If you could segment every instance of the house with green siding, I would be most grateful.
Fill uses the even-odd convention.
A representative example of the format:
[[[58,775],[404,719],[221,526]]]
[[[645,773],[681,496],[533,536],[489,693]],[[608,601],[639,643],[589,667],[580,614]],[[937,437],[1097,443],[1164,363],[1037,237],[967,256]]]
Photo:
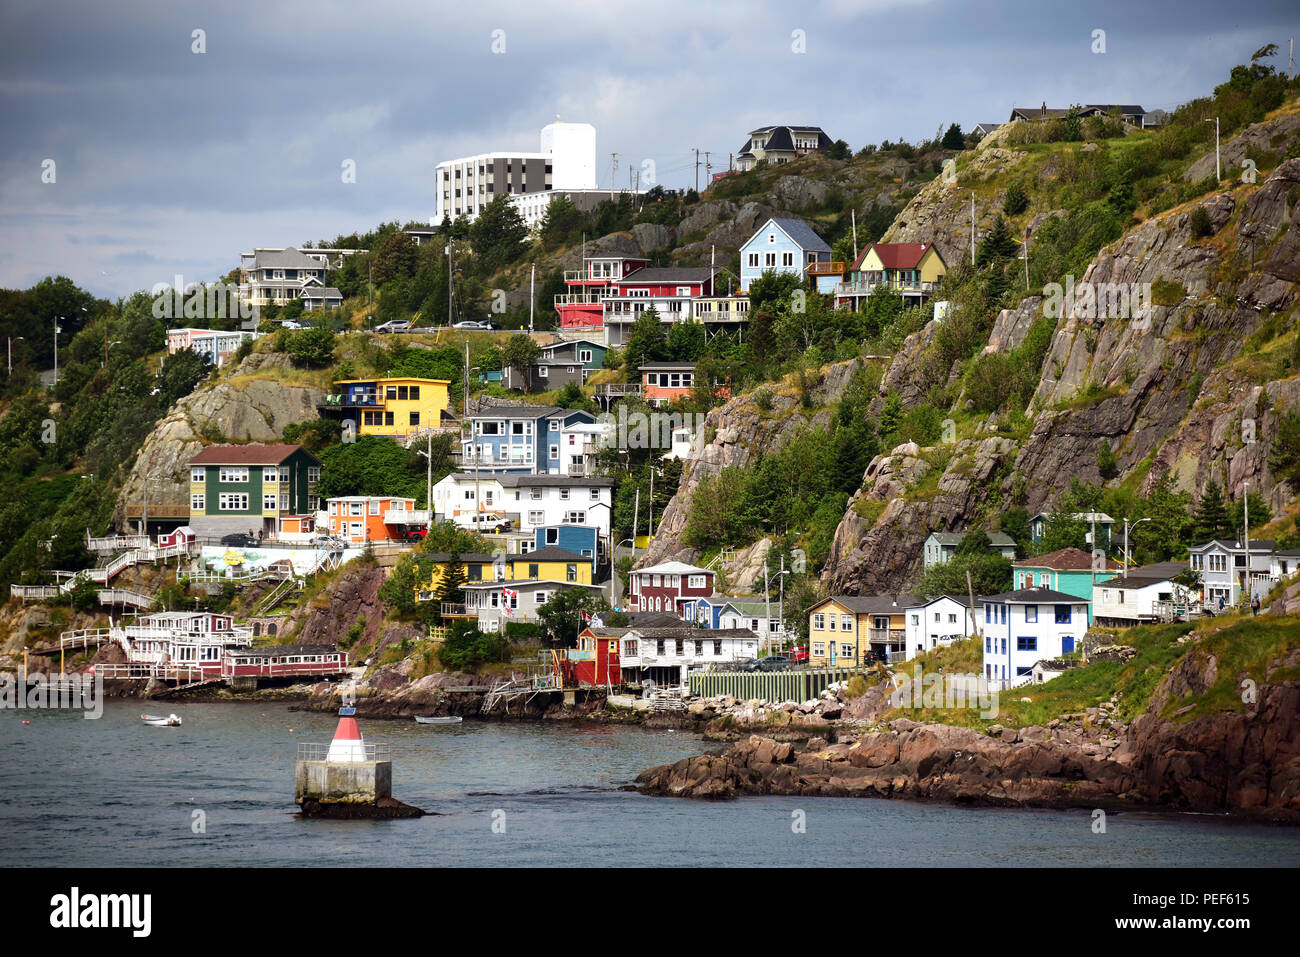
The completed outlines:
[[[1122,568],[1118,563],[1099,555],[1095,574],[1092,556],[1087,552],[1072,546],[1049,553],[1013,562],[1013,590],[1032,588],[1044,588],[1088,600],[1089,623],[1091,623],[1094,582],[1098,584],[1112,579]]]
[[[222,536],[235,532],[275,537],[283,519],[314,514],[320,508],[316,487],[320,477],[320,461],[299,445],[211,445],[190,460],[190,525],[200,537]]]

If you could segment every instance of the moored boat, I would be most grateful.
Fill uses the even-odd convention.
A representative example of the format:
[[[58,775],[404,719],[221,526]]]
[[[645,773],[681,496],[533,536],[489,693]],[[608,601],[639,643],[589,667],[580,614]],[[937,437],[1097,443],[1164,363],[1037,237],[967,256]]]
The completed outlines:
[[[140,719],[147,725],[156,726],[176,727],[182,725],[182,719],[177,715],[173,713],[167,716],[161,716],[142,714]]]
[[[416,715],[415,720],[418,724],[435,725],[451,725],[460,724],[463,719],[459,716],[420,716]]]

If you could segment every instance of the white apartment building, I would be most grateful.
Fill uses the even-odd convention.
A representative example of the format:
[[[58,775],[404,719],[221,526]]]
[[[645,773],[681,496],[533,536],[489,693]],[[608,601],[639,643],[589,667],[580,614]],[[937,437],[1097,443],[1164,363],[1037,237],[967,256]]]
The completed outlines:
[[[613,480],[605,477],[576,477],[526,474],[480,473],[477,477],[472,473],[452,473],[433,485],[434,512],[445,520],[457,521],[459,517],[479,511],[496,513],[516,520],[516,530],[531,537],[537,528],[570,525],[596,528],[602,539],[609,536]]]
[[[445,218],[455,219],[463,215],[472,220],[489,203],[500,195],[511,196],[542,193],[554,190],[594,190],[596,186],[595,129],[590,124],[562,122],[558,120],[540,130],[540,152],[492,152],[441,162],[435,168],[435,213],[430,225],[436,226]]]

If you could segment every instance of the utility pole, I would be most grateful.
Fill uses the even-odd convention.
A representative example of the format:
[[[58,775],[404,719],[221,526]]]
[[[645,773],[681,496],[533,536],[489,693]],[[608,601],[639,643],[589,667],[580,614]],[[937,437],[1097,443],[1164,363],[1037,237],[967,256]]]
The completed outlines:
[[[970,613],[970,619],[976,636],[982,638],[977,622],[974,611],[975,605],[973,593],[973,586],[971,574],[968,568],[966,572],[966,577],[968,588],[968,593]]]
[[[373,271],[372,264],[368,264],[368,301],[367,320],[369,324],[373,325]]]
[[[635,557],[637,530],[639,514],[639,487],[635,489],[634,512],[634,517],[632,531],[632,535],[633,557]]]
[[[1216,116],[1213,120],[1216,128],[1215,139],[1216,167],[1216,185],[1222,178],[1221,170],[1220,147],[1220,124],[1219,117]],[[1211,122],[1210,118],[1206,118],[1204,122]]]
[[[764,630],[768,637],[768,647],[770,652],[771,644],[771,631],[770,626],[771,622],[770,609],[770,588],[768,574],[768,565],[765,555],[764,566],[764,583],[765,615]]]
[[[535,264],[531,265],[530,280],[530,308],[529,331],[530,335],[534,332],[535,286]]]
[[[975,194],[973,189],[971,192],[971,263],[974,267],[976,260],[975,231]]]
[[[614,197],[615,187],[615,177],[617,153],[611,153],[611,201]]]
[[[446,249],[448,260],[448,329],[452,328],[453,322],[453,246],[450,237]],[[468,391],[468,371],[466,377],[466,388]],[[468,358],[467,358],[466,366],[468,370]],[[468,352],[468,342],[467,344],[467,354]]]
[[[61,329],[58,323],[65,318],[60,316],[54,320],[53,326],[54,342],[54,367],[53,371],[54,379],[54,384],[57,385],[58,381],[58,366],[57,361],[58,357],[57,353],[58,347],[57,339]]]
[[[1248,514],[1248,480],[1243,480],[1243,536],[1245,548],[1244,579],[1248,599],[1251,588],[1250,583],[1250,548]]]
[[[705,165],[706,177],[706,189],[711,179],[711,171],[710,152],[705,150],[705,155],[706,161]]]
[[[650,484],[648,510],[648,538],[653,538],[653,497],[655,468],[651,464],[650,471]]]
[[[700,150],[696,148],[694,149],[695,155],[695,191],[698,195],[699,185],[698,175],[699,171],[699,156]]]
[[[1289,66],[1288,71],[1288,81],[1290,82],[1294,77],[1294,36],[1290,40]]]
[[[852,234],[854,262],[856,264],[858,256],[858,242],[856,228],[856,209],[851,209]]]

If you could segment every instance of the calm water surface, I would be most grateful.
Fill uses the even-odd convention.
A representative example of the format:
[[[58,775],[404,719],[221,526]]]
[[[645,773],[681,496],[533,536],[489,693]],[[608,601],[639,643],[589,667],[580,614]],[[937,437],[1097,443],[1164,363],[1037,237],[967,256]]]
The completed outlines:
[[[617,790],[644,769],[715,747],[692,734],[618,727],[467,722],[451,729],[363,719],[362,732],[393,747],[394,797],[438,814],[411,821],[371,822],[300,820],[293,804],[295,744],[330,740],[337,716],[294,712],[279,704],[152,704],[183,716],[182,728],[149,728],[140,723],[141,701],[109,701],[100,721],[84,720],[79,712],[0,710],[0,865],[119,866],[352,866],[782,865],[1291,866],[1300,866],[1300,830],[1246,825],[1204,815],[1110,814],[1105,834],[1093,834],[1089,812],[976,809],[873,799],[752,798],[718,804],[647,797]],[[807,817],[805,834],[791,828],[799,810]],[[194,834],[195,811],[202,811],[206,830]]]

